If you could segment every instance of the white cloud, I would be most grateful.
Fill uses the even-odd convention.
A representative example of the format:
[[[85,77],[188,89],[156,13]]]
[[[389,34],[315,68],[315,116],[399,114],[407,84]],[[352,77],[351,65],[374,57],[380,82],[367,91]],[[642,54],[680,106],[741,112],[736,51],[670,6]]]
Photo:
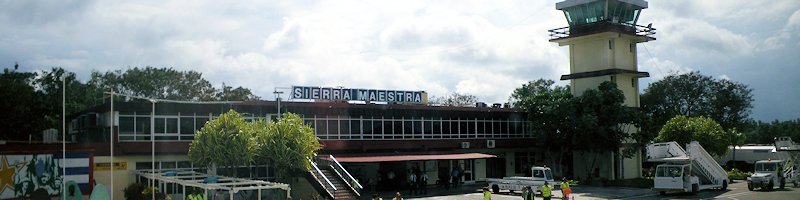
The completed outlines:
[[[450,92],[471,93],[486,102],[505,102],[512,90],[525,82],[541,78],[557,80],[561,74],[569,74],[568,49],[550,42],[547,30],[566,26],[564,15],[555,9],[554,1],[257,1],[231,3],[220,1],[188,1],[126,2],[113,1],[63,1],[56,3],[33,1],[0,1],[0,7],[9,8],[9,12],[0,13],[0,64],[19,63],[39,70],[61,65],[87,79],[91,70],[105,71],[138,66],[172,67],[181,70],[197,70],[216,85],[245,86],[266,99],[271,99],[274,87],[297,85],[424,90],[431,95],[440,96]],[[716,66],[725,66],[725,72],[717,73],[741,78],[741,69],[752,66],[734,61],[763,59],[759,50],[769,47],[781,51],[792,52],[800,22],[800,5],[792,0],[770,1],[650,1],[650,7],[643,12],[640,23],[652,23],[658,30],[658,40],[646,43],[650,59],[640,58],[640,70],[650,72],[655,81],[670,73],[692,72],[690,66],[709,66],[704,72]]]
[[[643,71],[649,72],[651,76],[652,80],[660,80],[667,76],[674,74],[680,74],[687,73],[693,71],[693,69],[685,66],[683,66],[670,60],[663,60],[656,58],[651,58],[646,60],[640,64],[640,69]]]

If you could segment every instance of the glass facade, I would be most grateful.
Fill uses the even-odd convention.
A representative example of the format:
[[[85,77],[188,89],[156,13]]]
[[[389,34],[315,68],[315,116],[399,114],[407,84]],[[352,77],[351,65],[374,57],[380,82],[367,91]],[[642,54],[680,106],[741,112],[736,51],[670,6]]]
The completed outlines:
[[[354,118],[345,116],[329,117],[305,116],[303,118],[306,124],[310,125],[318,137],[323,140],[397,140],[420,139],[489,139],[512,138],[531,138],[529,122],[518,120],[482,118],[458,118],[454,119],[442,118],[414,118],[358,117]],[[154,119],[154,135],[156,141],[191,141],[194,137],[194,133],[200,129],[208,120],[213,118],[213,114],[203,113],[179,113],[175,115],[156,115]],[[150,117],[149,113],[119,114],[119,140],[123,142],[130,141],[150,141]],[[271,119],[271,116],[255,117],[251,115],[247,120],[251,121],[257,119]]]
[[[563,10],[564,13],[570,26],[576,26],[603,21],[609,21],[613,23],[627,24],[631,25],[636,24],[637,19],[640,12],[643,8],[632,4],[620,2],[621,1],[610,0],[612,1],[596,1],[565,8]]]

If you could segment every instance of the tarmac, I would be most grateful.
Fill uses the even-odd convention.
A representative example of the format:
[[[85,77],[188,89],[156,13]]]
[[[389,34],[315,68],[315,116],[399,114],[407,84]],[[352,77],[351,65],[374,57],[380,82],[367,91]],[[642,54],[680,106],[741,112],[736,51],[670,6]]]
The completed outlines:
[[[634,199],[657,195],[657,193],[649,189],[635,188],[613,187],[579,186],[576,186],[571,188],[573,189],[572,199],[586,200],[603,199]],[[399,190],[404,199],[440,200],[441,199],[482,199],[481,192],[482,188],[487,186],[487,183],[478,182],[459,186],[458,188],[448,188],[430,186],[427,194],[409,194],[407,189]],[[371,199],[374,193],[384,199],[392,199],[397,191],[378,191],[373,193],[366,191],[362,193],[362,199]],[[521,194],[518,190],[511,194],[507,191],[502,191],[498,194],[493,194],[493,200],[498,199],[521,199]],[[560,190],[555,189],[553,199],[563,199]],[[536,200],[542,197],[537,195]]]

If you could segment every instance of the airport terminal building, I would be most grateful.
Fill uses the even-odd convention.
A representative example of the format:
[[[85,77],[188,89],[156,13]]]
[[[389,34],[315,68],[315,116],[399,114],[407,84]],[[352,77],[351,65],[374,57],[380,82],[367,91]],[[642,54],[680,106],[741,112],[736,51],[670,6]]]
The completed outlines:
[[[421,98],[414,98],[417,94],[399,94],[403,91],[375,91],[374,99],[370,99],[371,90],[364,92],[367,101],[358,101],[361,95],[358,90],[352,90],[354,100],[342,99],[344,92],[338,92],[339,100],[332,98],[333,91],[320,92],[326,88],[317,88],[318,97],[310,99],[292,95],[291,101],[200,102],[192,103],[163,101],[154,103],[146,101],[115,102],[113,107],[114,117],[114,164],[110,164],[110,121],[111,106],[108,102],[77,114],[68,126],[68,133],[83,149],[93,149],[95,169],[92,176],[97,182],[107,184],[110,174],[109,165],[114,167],[115,196],[122,193],[122,189],[137,178],[131,173],[136,170],[161,169],[195,169],[187,155],[194,133],[208,121],[229,110],[236,110],[248,120],[265,119],[275,119],[282,113],[290,112],[300,115],[313,129],[323,146],[319,155],[333,155],[354,178],[358,179],[365,189],[394,189],[403,184],[410,170],[424,172],[430,177],[428,184],[433,185],[446,180],[454,167],[460,170],[462,183],[482,182],[487,178],[528,175],[531,165],[544,165],[542,152],[536,150],[530,122],[526,120],[526,113],[517,109],[499,106],[486,106],[480,103],[474,107],[428,106],[424,91],[419,93]],[[251,174],[248,178],[270,180],[274,178],[273,170],[268,166],[240,167],[240,174]],[[384,102],[388,94],[395,95],[394,102]],[[328,93],[327,99],[320,99],[323,93]],[[150,158],[154,154],[155,166]]]

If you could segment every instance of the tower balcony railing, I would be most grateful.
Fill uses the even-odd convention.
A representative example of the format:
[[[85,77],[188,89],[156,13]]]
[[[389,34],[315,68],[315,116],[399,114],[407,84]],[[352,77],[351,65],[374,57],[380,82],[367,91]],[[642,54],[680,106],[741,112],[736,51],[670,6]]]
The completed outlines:
[[[619,23],[608,21],[601,21],[593,23],[569,26],[548,30],[550,36],[550,40],[556,40],[573,36],[578,36],[585,35],[607,31],[615,31],[628,33],[648,38],[649,39],[655,39],[656,29],[652,27],[652,23],[645,26],[627,23]]]

